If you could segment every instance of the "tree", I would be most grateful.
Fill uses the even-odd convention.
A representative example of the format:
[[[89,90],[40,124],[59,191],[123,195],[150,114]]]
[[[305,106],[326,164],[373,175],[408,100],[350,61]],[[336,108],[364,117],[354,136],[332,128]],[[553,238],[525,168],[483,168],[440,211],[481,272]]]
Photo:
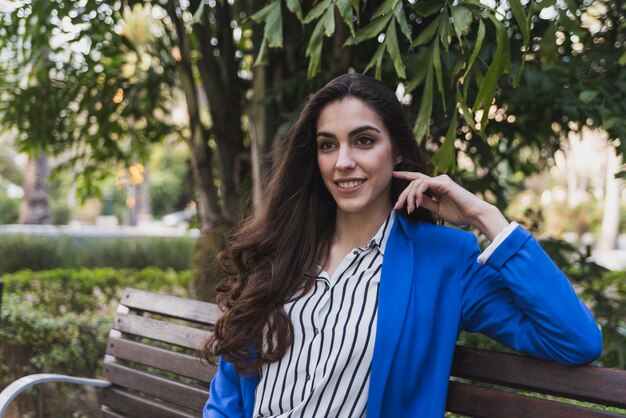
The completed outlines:
[[[626,73],[622,68],[626,61],[624,50],[624,9],[620,2],[598,1],[530,1],[525,4],[518,0],[485,2],[469,0],[455,2],[438,0],[410,1],[388,0],[382,3],[323,0],[303,14],[305,2],[290,1],[284,11],[279,0],[275,0],[254,16],[264,24],[264,40],[269,46],[282,47],[280,26],[285,15],[294,15],[307,27],[313,27],[306,49],[309,77],[324,69],[333,55],[325,52],[335,43],[326,41],[325,37],[334,36],[341,22],[350,29],[351,36],[344,44],[344,48],[376,46],[375,53],[364,62],[355,57],[350,64],[358,70],[374,70],[375,75],[394,84],[403,83],[405,94],[411,93],[416,100],[409,107],[416,121],[415,132],[423,147],[433,153],[431,161],[437,171],[463,174],[466,184],[478,191],[491,189],[501,205],[506,206],[506,182],[498,175],[505,169],[527,175],[544,167],[570,130],[580,130],[584,126],[604,128],[622,153],[626,147],[623,140],[626,126],[622,116],[626,110]]]
[[[17,127],[22,148],[62,156],[66,165],[79,166],[81,189],[91,193],[113,162],[131,163],[144,160],[152,143],[170,135],[181,137],[191,150],[198,205],[204,230],[215,239],[246,210],[240,203],[250,187],[251,166],[258,195],[261,174],[271,166],[271,160],[263,157],[281,146],[280,138],[304,98],[336,75],[352,69],[369,72],[401,90],[421,145],[437,172],[447,172],[463,180],[464,185],[505,207],[511,183],[545,167],[569,130],[587,126],[604,128],[620,153],[624,151],[625,105],[624,11],[618,2],[577,0],[557,1],[387,0],[381,3],[343,0],[247,2],[155,0],[80,1],[57,0],[52,2],[23,1],[2,14],[0,82],[2,123]],[[188,116],[182,125],[171,120],[172,104],[182,90]],[[256,152],[248,157],[251,144]]]
[[[50,224],[52,220],[52,214],[49,202],[49,191],[47,182],[48,172],[48,156],[41,151],[37,156],[29,158],[23,176],[24,180],[23,184],[24,196],[21,203],[20,214],[17,223],[22,224],[39,224],[41,225]]]

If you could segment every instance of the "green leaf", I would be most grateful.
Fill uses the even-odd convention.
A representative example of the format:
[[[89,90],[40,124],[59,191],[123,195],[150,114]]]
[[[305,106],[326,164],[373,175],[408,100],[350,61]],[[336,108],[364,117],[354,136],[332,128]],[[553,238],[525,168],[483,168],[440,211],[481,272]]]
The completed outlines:
[[[415,89],[425,78],[429,68],[431,68],[430,61],[431,63],[434,46],[435,43],[432,43],[428,51],[417,71],[413,77],[405,87],[405,91],[408,93]]]
[[[301,7],[300,0],[287,0],[286,2],[288,10],[295,14],[297,18],[301,21],[303,21],[303,15]]]
[[[452,20],[456,34],[459,39],[468,32],[472,22],[472,14],[470,10],[463,6],[460,5],[451,7],[451,12]]]
[[[479,21],[479,25],[475,45],[474,49],[468,63],[466,70],[461,79],[465,79],[467,75],[472,67],[479,53],[483,43],[485,36],[485,26],[481,18]]]
[[[456,132],[458,124],[456,113],[452,119],[447,131],[445,139],[438,151],[434,154],[430,161],[434,167],[437,173],[452,173],[456,171],[456,150],[455,148]]]
[[[595,90],[584,90],[586,91],[582,91],[579,95],[579,100],[584,103],[587,104],[591,103],[594,99],[598,96],[599,92]]]
[[[563,26],[566,31],[579,36],[584,36],[586,32],[581,26],[581,22],[577,20],[572,20],[567,14],[566,10],[559,10],[559,15],[558,20],[559,24]]]
[[[398,43],[396,28],[395,22],[392,21],[389,26],[386,33],[385,40],[386,47],[389,54],[393,61],[395,70],[399,78],[403,79],[406,78],[406,75],[403,62],[401,56]]]
[[[484,105],[483,112],[483,116],[481,120],[481,128],[484,128],[485,124],[488,120],[488,111],[495,93],[498,78],[506,67],[506,63],[502,62],[508,58],[508,40],[505,26],[494,17],[490,17],[496,28],[496,36],[497,40],[496,47],[496,51],[492,62],[486,73],[476,97],[473,108],[477,109]]]
[[[451,41],[450,34],[450,18],[447,12],[442,13],[442,17],[439,29],[439,39],[447,52]]]
[[[528,45],[529,40],[530,28],[528,25],[528,21],[520,0],[509,0],[510,7],[513,15],[522,33],[523,41],[524,45]]]
[[[602,123],[602,127],[607,130],[614,128],[617,125],[622,124],[623,120],[623,117],[617,116],[612,116],[607,119]]]
[[[446,108],[444,92],[443,87],[443,77],[442,72],[441,57],[439,47],[439,43],[434,41],[433,52],[433,57],[432,62],[435,72],[438,90],[440,93],[442,99],[443,109],[446,113]]]
[[[574,15],[578,9],[578,5],[576,1],[574,0],[565,0],[567,7]]]
[[[375,72],[375,77],[380,80],[381,76],[381,67],[383,55],[386,48],[384,43],[381,43],[377,49],[374,55],[364,70],[364,73],[366,73],[374,66],[376,67]]]
[[[199,24],[201,25],[205,23],[204,22],[203,16],[205,7],[205,3],[203,0],[198,7],[197,11],[194,14],[192,18],[191,23],[192,25]]]
[[[343,20],[349,28],[352,36],[354,36],[355,32],[353,20],[354,16],[352,7],[351,0],[334,0],[336,6]]]
[[[401,31],[407,40],[411,41],[411,33],[407,19],[405,13],[403,3],[399,2],[396,7],[394,13],[396,20],[397,21]]]
[[[257,57],[253,65],[253,66],[266,65],[270,62],[268,62],[267,45],[267,39],[264,37],[261,44]]]
[[[618,61],[619,65],[624,66],[626,65],[626,52],[624,52],[620,57]]]
[[[540,59],[543,66],[547,65],[556,64],[558,61],[558,52],[556,42],[556,26],[553,21],[548,27],[544,33],[540,43],[539,51]]]
[[[307,77],[311,78],[319,72],[321,67],[321,55],[323,43],[323,38],[324,20],[320,19],[317,23],[313,31],[305,52],[305,56],[309,57],[309,64],[307,73]]]
[[[357,32],[355,37],[352,37],[347,40],[344,45],[355,45],[361,42],[371,38],[376,37],[382,33],[384,28],[386,28],[390,20],[393,15],[389,13],[388,15],[382,16],[374,20],[369,24],[365,27]]]
[[[327,9],[327,8],[332,6],[331,4],[331,0],[323,0],[311,9],[307,15],[304,20],[304,23],[309,23],[323,14]]]
[[[481,1],[482,0],[464,0],[459,3],[468,6],[472,6],[477,7],[481,9],[485,9],[490,11],[493,13],[497,12],[496,11],[493,7],[489,6]]]
[[[415,10],[416,14],[422,17],[426,17],[434,14],[441,11],[445,4],[442,0],[428,0],[426,1],[416,1],[413,5],[413,9]]]
[[[468,124],[473,131],[476,131],[476,127],[473,113],[470,110],[467,105],[465,98],[458,85],[457,84],[456,94],[456,98],[461,108],[465,122]]]
[[[439,23],[442,15],[439,15],[420,33],[412,43],[412,47],[416,47],[430,41],[439,28]]]
[[[396,4],[397,0],[385,0],[376,10],[372,16],[372,19],[374,19],[381,16],[389,14],[393,14],[392,13]]]
[[[432,66],[429,65],[428,73],[427,74],[417,119],[414,130],[417,142],[421,143],[422,139],[430,132],[430,119],[432,111],[433,95],[433,73]]]
[[[265,20],[264,35],[268,40],[269,47],[283,47],[283,34],[282,21],[281,4],[280,0],[274,0],[273,2],[250,17],[255,21],[260,23]]]
[[[332,36],[335,30],[334,8],[333,7],[329,7],[321,20],[324,22],[325,35],[328,37]]]

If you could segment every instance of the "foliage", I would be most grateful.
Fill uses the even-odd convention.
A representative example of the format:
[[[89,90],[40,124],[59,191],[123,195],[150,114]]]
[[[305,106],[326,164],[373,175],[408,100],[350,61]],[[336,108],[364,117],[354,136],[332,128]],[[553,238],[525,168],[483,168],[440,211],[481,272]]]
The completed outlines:
[[[152,208],[152,213],[157,219],[169,213],[183,210],[193,198],[193,180],[191,171],[189,150],[177,144],[165,144],[162,146],[154,146],[150,158],[149,170],[150,180],[150,196]]]
[[[12,381],[24,375],[35,373],[57,373],[88,377],[99,377],[106,344],[116,305],[124,288],[128,286],[186,297],[190,296],[189,291],[191,275],[188,271],[181,272],[149,268],[138,271],[106,269],[56,270],[40,272],[23,271],[5,276],[4,294],[0,319],[0,387],[4,387]],[[92,417],[95,411],[84,411],[84,401],[72,406],[67,400],[68,394],[77,395],[78,387],[65,387],[61,390],[55,390],[45,385],[45,409],[59,416],[72,416],[78,409]],[[19,398],[22,403],[27,403],[27,395]],[[32,409],[32,404],[25,406],[26,411]]]
[[[18,128],[17,146],[31,152],[39,148],[54,154],[63,154],[66,165],[77,167],[77,180],[85,192],[93,192],[96,179],[103,178],[108,174],[102,164],[114,161],[130,162],[145,158],[146,144],[160,139],[168,130],[161,116],[170,112],[165,102],[169,96],[173,83],[162,66],[173,62],[166,45],[161,45],[162,60],[158,66],[144,60],[137,46],[130,43],[126,37],[115,34],[112,25],[121,19],[120,3],[110,4],[98,2],[70,2],[66,5],[55,2],[37,2],[36,8],[27,3],[13,5],[12,10],[1,15],[0,49],[3,54],[0,89],[2,96],[0,111],[5,126]],[[89,33],[88,37],[80,31],[86,29]],[[154,43],[159,43],[161,38],[155,38]]]
[[[19,216],[19,201],[11,198],[4,193],[4,192],[0,190],[0,224],[10,224],[15,223]]]
[[[0,241],[0,252],[3,256],[0,260],[0,274],[26,269],[36,271],[59,268],[99,267],[128,268],[140,269],[151,266],[167,269],[182,270],[189,270],[195,240],[190,238],[134,237],[99,237],[95,238],[60,236],[56,237],[17,235],[3,235]]]
[[[41,146],[56,154],[78,149],[94,154],[78,177],[84,186],[105,173],[98,169],[104,161],[146,156],[149,144],[172,132],[186,139],[194,162],[197,198],[206,193],[208,200],[198,205],[200,213],[211,212],[211,217],[201,216],[204,227],[235,217],[240,185],[249,170],[242,163],[241,109],[224,110],[236,99],[246,103],[252,96],[248,117],[264,130],[258,135],[266,152],[284,124],[293,116],[293,107],[330,78],[351,68],[372,73],[395,88],[400,82],[410,116],[416,120],[415,130],[436,171],[456,175],[464,185],[505,207],[512,174],[527,176],[545,167],[569,130],[579,130],[585,125],[607,129],[612,140],[623,138],[626,124],[621,116],[626,110],[626,81],[623,26],[625,13],[619,2],[572,0],[513,1],[437,0],[367,2],[336,0],[280,2],[167,2],[131,0],[110,2],[27,2],[2,16],[7,26],[0,34],[0,49],[11,51],[14,65],[0,69],[6,76],[0,87],[8,105],[5,123],[19,127],[21,144],[30,149]],[[188,105],[189,127],[180,130],[162,116],[170,114],[166,101],[182,88]],[[200,161],[213,161],[219,155],[219,170],[198,171]],[[31,123],[41,114],[64,115],[47,124]],[[55,45],[53,33],[66,33],[67,46]],[[197,99],[200,89],[209,97],[208,113]],[[41,97],[44,91],[56,100],[31,102],[33,97]],[[20,75],[32,81],[14,88]],[[253,106],[266,108],[262,117]],[[623,150],[626,140],[613,142]],[[249,92],[251,77],[256,92]],[[219,206],[224,199],[232,204]]]
[[[103,356],[106,340],[112,321],[111,316],[103,316],[101,312],[92,312],[80,314],[70,312],[54,316],[42,315],[43,312],[28,301],[15,294],[7,294],[3,301],[2,320],[3,326],[0,332],[1,349],[2,385],[4,386],[22,375],[44,371],[85,376],[87,369],[92,376]],[[8,355],[19,356],[21,360],[28,359],[27,364],[7,358]],[[13,369],[19,365],[18,370]]]
[[[622,153],[626,148],[626,124],[621,116],[626,110],[626,81],[624,43],[624,8],[619,2],[599,1],[507,1],[481,2],[472,0],[452,1],[412,1],[388,0],[381,3],[321,0],[313,8],[306,2],[291,2],[288,11],[276,6],[280,0],[275,0],[252,18],[264,24],[264,40],[270,46],[282,47],[282,33],[278,28],[291,18],[297,18],[310,33],[306,48],[309,78],[332,65],[335,55],[325,37],[336,38],[342,26],[349,28],[350,35],[343,44],[343,53],[354,55],[353,64],[357,71],[374,69],[375,76],[395,85],[401,81],[405,93],[411,93],[414,100],[409,109],[416,121],[415,129],[418,139],[425,140],[424,148],[433,153],[431,162],[438,172],[457,173],[473,191],[490,191],[487,197],[506,208],[510,175],[518,172],[526,176],[546,166],[569,130],[580,130],[584,126],[604,128],[609,135]]]
[[[107,307],[118,301],[121,291],[126,287],[131,287],[183,296],[187,296],[191,278],[190,271],[176,272],[172,270],[164,270],[154,267],[150,267],[141,270],[104,268],[90,269],[59,269],[36,272],[24,270],[4,276],[4,291],[9,294],[17,294],[28,299],[30,305],[51,316],[59,316],[66,313],[85,314]]]

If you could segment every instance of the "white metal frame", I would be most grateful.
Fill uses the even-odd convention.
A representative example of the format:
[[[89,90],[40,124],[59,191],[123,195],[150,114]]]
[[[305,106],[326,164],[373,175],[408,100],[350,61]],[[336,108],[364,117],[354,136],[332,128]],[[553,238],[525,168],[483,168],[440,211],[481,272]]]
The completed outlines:
[[[0,394],[0,418],[3,417],[10,404],[18,395],[34,385],[47,382],[63,382],[104,388],[109,386],[112,384],[105,380],[100,379],[84,378],[69,376],[58,374],[36,374],[25,376],[13,382],[4,389]]]

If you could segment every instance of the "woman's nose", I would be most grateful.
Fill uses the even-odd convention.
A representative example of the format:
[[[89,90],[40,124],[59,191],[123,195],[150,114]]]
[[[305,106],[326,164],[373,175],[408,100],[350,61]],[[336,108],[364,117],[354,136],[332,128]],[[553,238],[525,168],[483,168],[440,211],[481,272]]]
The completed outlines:
[[[339,150],[336,163],[336,168],[339,170],[348,170],[353,169],[356,165],[352,151],[347,147],[341,147]]]

